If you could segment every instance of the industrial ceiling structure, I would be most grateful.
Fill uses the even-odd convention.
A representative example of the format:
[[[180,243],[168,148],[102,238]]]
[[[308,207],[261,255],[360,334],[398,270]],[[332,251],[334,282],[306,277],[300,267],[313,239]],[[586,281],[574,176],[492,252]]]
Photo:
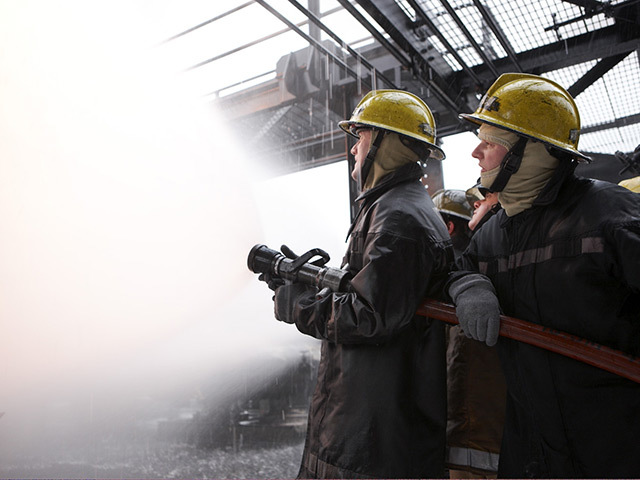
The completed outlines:
[[[620,152],[630,154],[640,142],[640,0],[309,0],[303,4],[296,0],[255,0],[229,7],[225,12],[174,37],[190,35],[198,28],[214,28],[217,22],[229,17],[246,18],[250,11],[254,22],[279,22],[272,32],[251,38],[247,27],[246,43],[226,46],[227,50],[189,67],[196,75],[222,59],[236,58],[241,63],[240,53],[283,34],[292,35],[288,51],[271,48],[273,68],[206,92],[217,107],[244,132],[252,132],[249,141],[274,168],[283,173],[347,159],[349,145],[335,124],[348,116],[363,94],[372,89],[401,88],[421,96],[435,113],[439,138],[469,130],[471,126],[459,120],[458,113],[474,111],[481,96],[500,74],[512,71],[538,74],[559,82],[573,95],[581,113],[582,129],[579,148],[597,158],[591,176],[617,181],[638,174],[633,165],[620,174],[627,164]]]

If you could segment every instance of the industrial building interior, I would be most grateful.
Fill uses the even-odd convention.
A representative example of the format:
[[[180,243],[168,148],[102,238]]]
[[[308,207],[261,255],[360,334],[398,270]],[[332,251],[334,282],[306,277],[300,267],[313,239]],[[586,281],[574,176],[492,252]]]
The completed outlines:
[[[203,0],[99,3],[77,2],[3,2],[4,40],[2,85],[3,159],[3,302],[5,369],[0,417],[0,477],[10,478],[293,478],[298,470],[306,418],[305,404],[314,385],[319,343],[273,317],[273,293],[246,268],[249,249],[258,242],[274,247],[285,242],[296,251],[322,246],[339,263],[356,193],[348,175],[353,141],[337,127],[370,89],[402,88],[423,98],[435,115],[438,137],[447,155],[462,136],[474,137],[470,125],[457,115],[474,111],[483,93],[503,72],[539,73],[561,84],[575,97],[581,116],[580,149],[595,160],[577,167],[579,174],[615,182],[640,175],[640,0]],[[445,163],[429,162],[426,167],[430,192],[448,185],[452,153]],[[273,450],[266,425],[285,446]],[[346,179],[337,186],[326,181],[328,171]],[[322,180],[312,185],[297,180],[312,173]],[[223,157],[237,152],[238,145],[248,158]],[[215,123],[202,114],[216,111]]]
[[[217,107],[242,132],[252,131],[250,144],[260,151],[261,159],[282,174],[349,159],[349,144],[337,127],[337,121],[347,118],[363,94],[372,89],[400,88],[423,97],[434,113],[440,139],[471,128],[457,117],[460,112],[473,112],[486,88],[503,72],[522,72],[542,75],[563,85],[574,97],[580,111],[582,128],[579,148],[594,158],[593,164],[578,167],[580,174],[617,182],[640,173],[630,156],[640,141],[640,92],[638,88],[640,31],[638,0],[517,0],[308,0],[305,5],[296,0],[257,0],[227,5],[224,11],[173,34],[165,42],[185,56],[185,72],[200,86],[202,97]],[[225,23],[242,27],[244,43],[211,46],[206,50],[192,48]],[[260,71],[261,65],[246,60],[258,48],[265,48],[272,61],[270,69]],[[428,171],[434,190],[443,187],[441,167],[435,162]],[[222,68],[236,69],[239,76],[230,83],[222,85],[215,72]],[[285,47],[270,44],[278,37],[286,38]]]

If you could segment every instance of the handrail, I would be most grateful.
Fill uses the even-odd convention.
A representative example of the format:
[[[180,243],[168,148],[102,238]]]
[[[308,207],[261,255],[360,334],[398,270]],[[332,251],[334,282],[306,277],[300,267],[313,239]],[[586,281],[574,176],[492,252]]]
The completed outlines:
[[[501,315],[499,335],[504,337],[512,339],[551,351],[599,368],[626,378],[640,384],[640,362],[638,358],[568,333],[508,316]],[[417,314],[436,319],[451,324],[459,324],[453,306],[435,300],[427,299],[418,307]]]

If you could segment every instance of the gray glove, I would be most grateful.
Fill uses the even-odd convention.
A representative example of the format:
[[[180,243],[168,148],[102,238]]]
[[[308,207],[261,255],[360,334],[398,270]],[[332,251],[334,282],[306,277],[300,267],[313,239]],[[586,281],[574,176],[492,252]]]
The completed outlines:
[[[488,278],[480,274],[470,274],[462,277],[452,283],[449,287],[448,292],[456,306],[456,313],[461,327],[466,336],[485,343],[490,346],[496,345],[498,339],[500,323],[500,306],[493,285]]]

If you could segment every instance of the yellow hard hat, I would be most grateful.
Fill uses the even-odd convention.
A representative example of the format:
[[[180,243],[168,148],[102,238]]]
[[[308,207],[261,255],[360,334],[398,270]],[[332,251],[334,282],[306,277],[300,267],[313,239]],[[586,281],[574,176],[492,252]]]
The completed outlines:
[[[636,192],[640,193],[640,176],[638,176],[633,178],[620,181],[619,185],[624,187],[634,192]]]
[[[436,130],[434,117],[431,111],[424,101],[417,96],[408,92],[400,90],[374,90],[365,95],[355,108],[350,119],[339,122],[340,128],[350,135],[358,137],[352,130],[356,126],[366,126],[388,130],[416,139],[427,144],[431,152],[430,157],[440,160],[445,158],[444,153],[440,147],[436,145]]]
[[[486,194],[490,192],[490,190],[482,185],[478,182],[477,184],[466,190],[465,194],[468,203],[472,206],[477,201],[481,201],[486,198]]]
[[[573,98],[562,86],[548,79],[536,75],[517,73],[508,73],[500,76],[487,91],[481,100],[479,106],[473,114],[461,114],[460,117],[476,124],[486,123],[544,142],[560,149],[583,161],[590,161],[591,159],[577,150],[580,131],[580,118],[578,109]]]
[[[464,191],[460,190],[446,189],[437,191],[433,194],[432,199],[437,210],[440,212],[456,216],[470,221],[474,210],[468,202]]]

